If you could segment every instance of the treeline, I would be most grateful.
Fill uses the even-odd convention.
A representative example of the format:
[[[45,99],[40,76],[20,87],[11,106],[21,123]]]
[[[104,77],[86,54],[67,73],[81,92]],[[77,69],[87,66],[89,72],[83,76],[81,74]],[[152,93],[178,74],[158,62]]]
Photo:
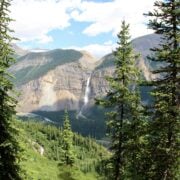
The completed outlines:
[[[88,137],[82,137],[82,136],[72,132],[71,130],[67,133],[72,133],[72,135],[64,137],[65,135],[64,131],[68,129],[61,128],[57,128],[56,126],[35,121],[30,121],[15,121],[15,126],[20,130],[24,130],[27,139],[31,140],[25,143],[32,144],[33,141],[45,149],[43,155],[49,159],[57,162],[59,167],[67,168],[66,166],[74,167],[83,172],[84,173],[93,173],[102,174],[101,169],[102,169],[101,165],[101,161],[111,155],[104,147],[98,144],[92,139]],[[72,146],[67,147],[65,148],[64,146],[72,142]],[[70,157],[72,162],[66,161],[66,157]]]
[[[77,120],[77,111],[73,110],[68,110],[68,112],[70,119],[71,126],[73,131],[81,134],[84,136],[90,136],[94,138],[100,139],[104,137],[106,132],[106,126],[104,122],[105,117],[104,114],[105,111],[104,108],[96,107],[98,106],[94,106],[89,109],[90,113],[91,112],[90,116],[87,112],[86,117],[86,119],[79,117]],[[61,126],[63,125],[63,121],[64,111],[62,110],[60,111],[35,111],[34,113],[39,115],[43,117],[46,117],[54,121],[57,126]],[[26,117],[20,117],[23,119],[29,119]]]

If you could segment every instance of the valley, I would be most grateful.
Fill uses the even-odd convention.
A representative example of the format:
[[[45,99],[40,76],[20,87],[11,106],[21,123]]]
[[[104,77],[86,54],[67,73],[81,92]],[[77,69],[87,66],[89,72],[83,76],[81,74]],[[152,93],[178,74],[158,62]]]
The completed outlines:
[[[16,64],[11,67],[10,71],[15,77],[14,82],[18,91],[21,92],[17,102],[19,102],[17,108],[18,113],[35,113],[51,120],[60,125],[62,124],[62,117],[65,109],[67,108],[70,114],[71,118],[72,127],[74,131],[86,136],[90,135],[99,139],[104,138],[106,129],[104,112],[103,108],[96,105],[94,99],[99,97],[103,97],[109,91],[109,86],[106,80],[106,76],[112,76],[114,72],[114,58],[112,54],[108,54],[100,59],[95,58],[87,52],[83,51],[69,50],[63,50],[59,49],[41,52],[32,52],[21,50],[17,45],[15,49],[17,60]],[[140,54],[140,58],[137,60],[136,65],[141,71],[142,79],[149,80],[154,78],[150,69],[156,68],[146,60],[146,56],[150,53],[150,48],[157,46],[160,40],[160,36],[153,34],[137,38],[132,41],[132,45],[135,51]],[[142,99],[145,103],[149,102],[148,88],[143,87],[141,91],[142,95]]]

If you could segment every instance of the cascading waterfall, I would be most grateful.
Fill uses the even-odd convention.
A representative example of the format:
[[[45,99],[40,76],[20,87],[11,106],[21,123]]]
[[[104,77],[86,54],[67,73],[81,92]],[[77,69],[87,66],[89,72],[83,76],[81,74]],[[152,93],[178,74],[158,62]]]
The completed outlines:
[[[83,105],[80,110],[77,116],[77,118],[80,117],[80,116],[85,118],[85,117],[82,113],[83,109],[85,108],[89,101],[90,89],[90,85],[91,75],[90,75],[87,80],[85,91],[84,99],[83,104]]]
[[[84,102],[84,106],[87,105],[87,104],[89,101],[90,87],[90,81],[91,77],[92,76],[88,77],[85,91]]]

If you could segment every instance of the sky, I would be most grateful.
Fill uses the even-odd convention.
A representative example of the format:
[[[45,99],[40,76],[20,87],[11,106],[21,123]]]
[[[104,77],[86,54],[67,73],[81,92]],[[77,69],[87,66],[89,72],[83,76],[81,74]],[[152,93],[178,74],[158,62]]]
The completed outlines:
[[[148,18],[142,15],[153,9],[154,0],[13,0],[10,8],[11,12],[10,16],[15,20],[9,26],[15,31],[14,36],[20,39],[17,44],[25,49],[58,49],[56,48],[69,49],[85,50],[99,58],[111,52],[116,46],[117,38],[117,34],[120,30],[122,21],[124,20],[130,24],[130,34],[132,39],[141,36],[152,33],[152,30],[148,29],[147,26]]]

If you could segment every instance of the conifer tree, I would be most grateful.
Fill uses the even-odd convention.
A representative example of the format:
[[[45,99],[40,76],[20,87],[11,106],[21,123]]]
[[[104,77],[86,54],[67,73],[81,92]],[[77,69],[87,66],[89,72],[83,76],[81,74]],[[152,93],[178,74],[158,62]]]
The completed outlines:
[[[10,0],[1,0],[0,3],[0,179],[3,180],[10,180],[14,179],[18,180],[21,179],[20,174],[20,170],[19,166],[17,162],[19,158],[18,151],[19,153],[19,148],[18,144],[15,139],[14,134],[15,136],[16,131],[12,126],[13,115],[15,114],[15,109],[16,101],[13,96],[12,93],[13,89],[13,85],[10,80],[10,76],[7,71],[7,70],[14,61],[12,57],[13,53],[10,43],[15,38],[13,38],[9,35],[11,31],[8,26],[11,21],[8,14],[9,12]]]
[[[115,60],[115,70],[114,77],[106,77],[110,85],[110,90],[107,94],[106,98],[104,99],[97,100],[97,103],[103,106],[109,107],[113,110],[108,113],[108,119],[107,126],[112,143],[111,145],[111,149],[113,153],[111,160],[112,170],[112,179],[115,180],[125,179],[129,178],[140,179],[139,167],[138,166],[141,149],[141,143],[140,139],[143,134],[141,131],[141,127],[144,126],[144,122],[142,118],[142,108],[140,104],[140,98],[138,90],[138,79],[140,74],[138,70],[135,66],[135,62],[138,57],[133,51],[130,40],[129,31],[129,26],[123,20],[120,33],[118,35],[118,46],[114,52]],[[130,170],[128,174],[128,169]]]
[[[155,33],[160,34],[162,37],[161,42],[158,47],[152,48],[153,55],[147,58],[153,62],[159,64],[156,69],[152,71],[158,77],[151,82],[153,87],[152,94],[154,98],[154,102],[153,107],[151,113],[151,120],[149,124],[149,155],[151,159],[151,165],[148,171],[150,179],[158,179],[169,180],[176,179],[178,168],[178,135],[180,132],[180,116],[179,114],[180,110],[179,106],[180,100],[179,92],[180,84],[179,85],[180,79],[179,77],[180,73],[180,50],[179,46],[180,42],[180,0],[166,0],[164,1],[157,1],[153,4],[155,9],[147,14],[151,19],[148,24],[151,29],[155,30]]]
[[[62,144],[63,156],[61,160],[60,164],[65,165],[73,166],[75,159],[75,155],[73,151],[73,131],[72,133],[69,117],[67,110],[65,110],[64,121],[63,125],[62,138]]]

